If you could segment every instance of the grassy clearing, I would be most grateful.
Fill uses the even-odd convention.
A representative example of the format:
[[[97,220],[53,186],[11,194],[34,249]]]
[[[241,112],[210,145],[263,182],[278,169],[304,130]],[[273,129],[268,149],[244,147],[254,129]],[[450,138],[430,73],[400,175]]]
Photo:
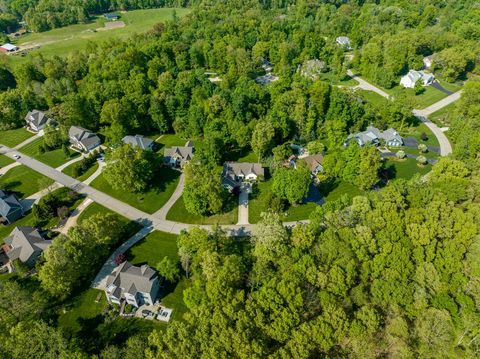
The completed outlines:
[[[46,164],[54,168],[58,167],[72,159],[81,155],[78,152],[69,150],[70,156],[66,157],[64,152],[62,148],[56,149],[48,152],[40,153],[40,147],[44,144],[44,139],[40,138],[28,144],[20,149],[21,152]]]
[[[450,123],[452,116],[452,111],[455,109],[456,103],[452,103],[435,112],[428,117],[431,121],[438,125],[442,127],[446,127],[450,125]]]
[[[211,225],[216,224],[233,224],[237,223],[238,217],[238,198],[235,196],[230,196],[225,209],[223,213],[218,214],[206,217],[189,213],[185,208],[185,207],[182,195],[175,203],[170,210],[167,215],[167,220],[177,221],[182,223],[197,224],[207,224]]]
[[[327,183],[320,183],[319,190],[327,203],[329,201],[334,201],[338,199],[344,195],[346,195],[350,198],[361,195],[365,193],[359,189],[351,184],[347,182],[340,180],[336,180],[338,181],[334,181]]]
[[[43,189],[47,185],[53,183],[53,180],[51,180],[37,172],[36,172],[25,166],[21,165],[13,168],[4,175],[0,177],[0,188],[15,192],[19,198],[25,198]]]
[[[359,85],[357,81],[348,76],[347,75],[345,79],[341,80],[338,79],[337,75],[331,72],[324,72],[319,75],[319,79],[326,82],[333,84],[331,85],[350,86],[354,86]]]
[[[102,174],[91,183],[91,186],[107,194],[133,206],[141,210],[151,214],[155,212],[159,209],[166,203],[173,193],[179,181],[180,172],[167,168],[162,168],[160,174],[155,176],[155,182],[150,190],[144,193],[138,194],[115,189],[108,183]]]
[[[438,141],[436,137],[425,124],[420,123],[416,126],[408,127],[401,131],[399,131],[401,136],[405,138],[408,137],[412,137],[416,139],[418,143],[423,143],[428,146],[439,147]],[[426,141],[421,140],[421,134],[424,132],[428,136]]]
[[[18,129],[12,130],[0,131],[0,144],[2,144],[9,147],[13,147],[21,143],[34,135],[34,134],[29,132],[25,129],[24,128],[20,128]]]
[[[389,159],[385,165],[389,175],[387,176],[391,179],[411,179],[414,175],[419,174],[423,175],[427,173],[431,170],[431,165],[422,166],[418,166],[415,159],[408,158],[400,161],[401,160]]]
[[[134,265],[147,264],[154,267],[166,256],[175,262],[179,262],[177,242],[177,236],[175,235],[158,231],[154,231],[147,236],[130,249],[126,254],[127,258]],[[160,301],[166,306],[174,309],[172,319],[180,319],[187,309],[183,300],[183,292],[188,284],[188,280],[183,277],[176,285],[167,285],[160,294]],[[167,325],[163,324],[164,328]]]
[[[253,193],[250,195],[249,206],[249,222],[253,224],[258,223],[261,219],[261,213],[269,211],[268,203],[268,199],[273,181],[274,180],[270,179],[268,181],[260,182],[254,185]],[[289,206],[283,213],[281,217],[282,221],[295,221],[308,219],[312,211],[314,211],[318,204],[311,203],[306,203],[295,206]]]
[[[13,163],[14,161],[8,157],[3,155],[0,155],[0,168],[4,167]]]
[[[97,43],[115,39],[123,40],[136,33],[142,33],[147,31],[153,27],[156,23],[164,22],[171,19],[174,11],[180,17],[189,13],[189,9],[179,8],[160,8],[158,9],[136,10],[121,14],[120,21],[125,22],[125,27],[106,31],[98,30],[104,27],[106,21],[102,16],[98,16],[90,22],[86,24],[77,24],[40,33],[31,33],[16,39],[15,44],[22,48],[40,45],[40,48],[33,50],[25,57],[17,56],[8,56],[9,63],[22,62],[26,58],[30,57],[36,54],[41,54],[48,57],[54,55],[63,56],[75,50],[83,50],[89,43]]]
[[[83,181],[87,179],[97,170],[99,166],[99,162],[96,162],[83,174],[79,176],[78,177],[74,176],[74,167],[80,163],[78,162],[70,165],[65,168],[64,168],[62,172],[71,177],[78,179],[79,181]]]
[[[237,162],[244,162],[257,163],[258,161],[258,157],[252,150],[245,155],[237,160]]]
[[[361,90],[360,89],[356,91],[366,102],[371,103],[375,105],[386,105],[388,104],[388,100],[375,92],[371,91]]]

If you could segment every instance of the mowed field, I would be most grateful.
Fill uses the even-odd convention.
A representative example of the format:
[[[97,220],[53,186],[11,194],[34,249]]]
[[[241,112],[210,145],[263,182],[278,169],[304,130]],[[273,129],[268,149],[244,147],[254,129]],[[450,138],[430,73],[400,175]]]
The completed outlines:
[[[100,42],[112,39],[124,39],[135,33],[140,33],[145,32],[152,28],[156,24],[171,19],[175,10],[178,17],[186,15],[190,10],[182,8],[161,8],[159,9],[137,10],[121,13],[119,21],[123,22],[126,26],[107,30],[101,30],[107,21],[101,16],[97,16],[90,23],[73,25],[40,33],[31,33],[17,39],[13,43],[21,48],[40,46],[40,48],[30,51],[28,55],[24,57],[18,55],[14,56],[1,55],[8,57],[8,62],[12,63],[19,62],[32,55],[41,53],[46,56],[50,56],[54,55],[63,56],[74,50],[81,50],[86,47],[89,42]]]

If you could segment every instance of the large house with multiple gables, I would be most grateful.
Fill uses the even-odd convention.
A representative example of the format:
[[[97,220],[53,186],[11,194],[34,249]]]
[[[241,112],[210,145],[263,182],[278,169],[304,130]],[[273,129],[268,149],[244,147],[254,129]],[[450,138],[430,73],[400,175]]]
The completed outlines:
[[[243,182],[255,182],[258,180],[263,180],[265,175],[265,171],[260,163],[246,163],[226,162],[223,169],[222,174],[222,183],[225,188],[232,190],[237,187],[240,187]]]
[[[52,121],[46,114],[45,112],[37,110],[33,110],[29,112],[28,112],[25,118],[27,130],[31,131],[36,133],[44,129],[46,125],[50,124]]]
[[[14,194],[10,194],[3,190],[0,190],[0,221],[5,223],[10,224],[21,218],[24,214],[24,210],[21,204],[18,199]]]
[[[101,145],[101,139],[94,133],[88,130],[81,127],[76,126],[72,126],[69,130],[69,138],[72,148],[81,152],[87,153],[97,147]]]
[[[165,165],[176,168],[183,167],[186,163],[192,159],[195,149],[193,141],[187,141],[185,146],[174,146],[170,148],[166,148],[164,152],[164,161]]]

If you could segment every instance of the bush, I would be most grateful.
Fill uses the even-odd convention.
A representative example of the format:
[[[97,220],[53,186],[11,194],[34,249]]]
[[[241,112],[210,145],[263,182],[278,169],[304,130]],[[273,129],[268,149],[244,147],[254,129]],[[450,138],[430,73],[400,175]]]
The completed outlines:
[[[426,165],[428,162],[427,158],[424,156],[421,155],[417,157],[416,160],[419,165]]]
[[[419,144],[418,147],[418,151],[419,149],[420,153],[424,153],[428,152],[428,148],[427,145],[423,144]]]
[[[269,191],[266,200],[267,208],[271,211],[275,213],[280,213],[284,211],[286,206],[285,205],[285,200],[284,200],[277,196],[271,191]]]
[[[426,133],[424,132],[423,131],[420,135],[420,139],[423,141],[427,141],[428,139],[428,137]]]
[[[405,151],[401,150],[400,149],[397,153],[396,151],[396,157],[400,159],[404,159],[406,156],[406,155]]]

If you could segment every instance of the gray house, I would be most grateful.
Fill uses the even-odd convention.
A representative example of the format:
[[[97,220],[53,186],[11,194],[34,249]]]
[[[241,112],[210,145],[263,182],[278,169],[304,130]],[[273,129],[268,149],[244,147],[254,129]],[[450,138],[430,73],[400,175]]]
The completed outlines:
[[[368,126],[366,130],[358,133],[349,135],[347,139],[344,144],[347,147],[350,141],[355,140],[359,146],[363,146],[369,143],[375,146],[380,145],[382,139],[386,146],[394,147],[398,147],[403,146],[403,138],[399,135],[397,131],[391,128],[387,129],[386,131],[382,131],[372,126]]]
[[[85,153],[96,148],[96,147],[100,146],[101,142],[100,138],[94,133],[88,130],[81,127],[76,126],[72,126],[69,130],[69,138],[72,148]]]
[[[129,144],[135,147],[137,147],[143,150],[152,150],[155,143],[154,141],[141,135],[134,135],[136,136],[126,135],[121,141],[125,144]]]
[[[160,280],[155,271],[147,265],[143,265],[139,267],[133,265],[126,261],[114,269],[107,279],[105,293],[109,302],[119,304],[123,300],[137,308],[142,305],[154,305],[160,286]]]
[[[224,187],[230,190],[241,185],[242,182],[255,182],[264,178],[265,174],[264,169],[260,163],[242,163],[226,162],[223,169],[222,174],[222,183]]]
[[[14,229],[10,236],[4,239],[5,244],[2,249],[9,259],[10,261],[18,260],[30,266],[33,266],[35,262],[41,254],[53,241],[44,239],[38,229],[30,226],[19,226]]]
[[[347,50],[351,50],[351,43],[349,37],[345,36],[340,36],[336,38],[336,43],[344,49]]]
[[[175,146],[170,148],[166,148],[164,152],[164,162],[167,166],[174,167],[183,167],[184,164],[192,159],[195,148],[192,141],[187,141],[184,147]]]
[[[25,118],[27,129],[34,132],[38,132],[44,129],[44,127],[52,121],[52,120],[48,118],[44,112],[38,110],[34,110],[29,112],[28,112]]]
[[[8,223],[12,223],[19,219],[23,216],[24,212],[23,208],[16,196],[13,194],[8,194],[4,191],[0,189],[0,214],[1,220]]]

